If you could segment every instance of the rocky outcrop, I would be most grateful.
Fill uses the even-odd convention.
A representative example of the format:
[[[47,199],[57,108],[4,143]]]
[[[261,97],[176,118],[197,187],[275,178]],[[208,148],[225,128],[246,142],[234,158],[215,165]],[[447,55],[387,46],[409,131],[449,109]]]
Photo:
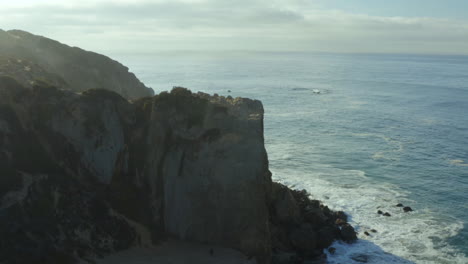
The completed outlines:
[[[113,91],[128,99],[134,99],[153,95],[153,90],[147,87],[136,78],[134,74],[129,72],[127,67],[105,56],[75,47],[71,47],[45,37],[34,35],[24,31],[18,30],[14,30],[6,31],[0,30],[0,56],[11,62],[4,65],[5,59],[0,58],[0,75],[10,75],[20,80],[28,78],[18,78],[19,76],[30,77],[32,76],[52,80],[56,84],[55,80],[60,80],[60,86],[77,92],[81,92],[86,90],[99,88]],[[30,73],[39,71],[44,71],[45,73],[36,76]],[[17,72],[19,63],[21,72]],[[14,75],[11,74],[11,70],[15,71]],[[2,68],[8,68],[3,71]],[[23,83],[29,86],[27,82]],[[34,81],[34,79],[28,81]]]
[[[92,90],[79,94],[46,86],[35,86],[31,89],[24,88],[12,78],[0,78],[0,154],[1,170],[0,209],[1,237],[0,258],[10,263],[30,263],[57,258],[70,259],[80,258],[87,259],[135,245],[149,235],[155,244],[167,236],[174,236],[183,240],[214,243],[239,250],[248,255],[256,257],[260,262],[267,263],[270,253],[268,217],[268,206],[271,184],[267,158],[263,143],[263,109],[260,102],[246,99],[236,99],[196,94],[182,88],[131,103],[114,93],[103,90]]]
[[[79,260],[92,263],[95,258],[138,245],[158,244],[170,237],[189,242],[213,244],[238,250],[259,263],[296,263],[321,257],[323,250],[338,238],[352,243],[357,237],[343,212],[334,212],[318,201],[310,200],[306,191],[295,191],[271,181],[263,135],[263,107],[260,101],[195,93],[177,86],[170,92],[131,101],[116,93],[105,89],[93,89],[80,92],[58,89],[60,78],[55,85],[45,81],[28,82],[28,74],[15,74],[19,81],[9,77],[0,77],[0,263],[75,263]],[[24,67],[23,62],[12,61],[9,70]],[[33,76],[41,71],[31,71]]]
[[[332,211],[318,200],[310,200],[310,195],[305,191],[292,190],[278,183],[273,183],[271,204],[270,209],[270,218],[271,240],[273,252],[272,264],[300,263],[304,260],[314,260],[324,258],[323,254],[323,250],[329,247],[336,240],[342,240],[351,243],[357,239],[356,234],[352,226],[347,223],[347,217],[342,211],[336,212]]]

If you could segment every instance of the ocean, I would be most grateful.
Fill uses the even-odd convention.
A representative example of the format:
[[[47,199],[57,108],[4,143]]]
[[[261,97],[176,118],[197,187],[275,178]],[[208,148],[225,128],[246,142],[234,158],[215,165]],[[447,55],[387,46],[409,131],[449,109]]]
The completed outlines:
[[[173,52],[140,55],[114,54],[109,55],[125,65],[141,80],[157,92],[169,90],[174,86],[183,86],[195,91],[253,98],[262,101],[265,109],[265,138],[273,179],[299,189],[307,189],[313,198],[321,200],[332,209],[346,211],[351,217],[351,222],[359,233],[360,241],[352,245],[335,242],[336,254],[327,256],[330,263],[357,263],[352,259],[361,254],[367,255],[369,263],[468,263],[468,56],[456,56],[351,54],[227,52],[223,53]],[[404,213],[397,203],[412,207],[414,212]],[[378,215],[377,210],[391,213],[391,218]],[[378,231],[367,236],[363,233],[372,229]]]

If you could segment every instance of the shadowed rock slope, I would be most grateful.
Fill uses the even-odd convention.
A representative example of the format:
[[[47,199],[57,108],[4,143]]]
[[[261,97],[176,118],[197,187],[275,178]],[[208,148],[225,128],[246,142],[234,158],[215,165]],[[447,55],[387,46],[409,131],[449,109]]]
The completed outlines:
[[[16,78],[20,75],[24,77],[31,76],[44,78],[44,76],[34,76],[32,73],[40,71],[48,72],[47,75],[55,75],[47,80],[59,80],[62,87],[78,92],[99,88],[113,91],[128,99],[132,99],[154,95],[153,90],[147,87],[136,78],[134,74],[129,72],[127,67],[105,56],[75,47],[71,47],[54,40],[19,30],[4,31],[0,29],[0,75],[10,75]],[[35,79],[29,80],[24,78],[20,80],[27,86]],[[17,74],[11,75],[12,71]],[[19,63],[21,67],[17,67]],[[17,71],[21,68],[21,72]]]
[[[130,102],[116,93],[100,89],[87,90],[81,93],[58,89],[45,83],[37,83],[29,89],[10,77],[0,77],[0,263],[75,263],[80,260],[91,263],[93,259],[138,245],[156,244],[170,237],[186,241],[213,244],[238,250],[261,263],[298,263],[305,259],[315,259],[336,239],[355,240],[356,236],[342,212],[333,212],[319,202],[310,200],[304,191],[294,191],[271,181],[263,135],[263,107],[261,102],[248,99],[194,94],[184,88],[174,88],[172,91]]]

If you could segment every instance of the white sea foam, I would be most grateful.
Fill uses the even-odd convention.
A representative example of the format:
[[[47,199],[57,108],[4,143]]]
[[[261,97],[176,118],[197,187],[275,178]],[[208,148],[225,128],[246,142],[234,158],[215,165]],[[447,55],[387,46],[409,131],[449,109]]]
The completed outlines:
[[[404,151],[404,145],[401,141],[388,137],[384,135],[371,133],[353,133],[352,136],[361,137],[372,137],[381,139],[388,146],[388,150],[379,151],[373,154],[371,158],[375,160],[396,161],[400,160],[400,158],[399,154]]]
[[[334,255],[329,255],[329,263],[358,263],[351,258],[360,255],[366,255],[369,263],[426,263],[430,264],[449,263],[468,263],[468,258],[449,246],[444,241],[457,234],[464,227],[462,222],[452,218],[443,219],[428,209],[418,207],[417,203],[407,198],[408,193],[404,192],[395,185],[387,183],[376,184],[366,177],[364,172],[356,170],[344,170],[322,165],[318,165],[315,172],[307,175],[288,169],[273,170],[274,179],[294,188],[309,190],[313,198],[321,200],[332,209],[345,211],[350,217],[351,224],[355,227],[360,239],[357,243],[350,245],[336,242],[333,246],[337,249]],[[409,213],[404,213],[400,207],[395,207],[399,202],[413,207],[416,211]],[[392,217],[386,217],[376,214],[378,210],[391,213]],[[365,236],[364,231],[369,232],[372,236]],[[378,233],[372,233],[370,229],[375,229]]]
[[[461,166],[468,167],[468,163],[465,163],[465,161],[460,159],[455,159],[457,160],[450,160],[450,164],[452,165]]]

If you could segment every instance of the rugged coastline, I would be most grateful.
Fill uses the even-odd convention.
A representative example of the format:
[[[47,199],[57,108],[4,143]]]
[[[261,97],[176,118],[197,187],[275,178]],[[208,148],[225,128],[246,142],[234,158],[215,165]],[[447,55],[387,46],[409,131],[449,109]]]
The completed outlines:
[[[0,259],[2,263],[75,263],[79,261],[92,263],[98,258],[133,247],[151,244],[158,245],[170,239],[202,244],[210,244],[236,250],[258,263],[303,263],[314,260],[324,261],[323,251],[335,240],[354,241],[357,236],[343,212],[333,212],[319,201],[309,199],[307,192],[294,190],[272,181],[263,136],[263,107],[261,101],[196,93],[181,87],[153,96],[136,98],[113,89],[72,89],[65,84],[74,83],[62,75],[50,81],[37,79],[37,75],[20,75],[9,72],[0,77],[0,231]],[[18,67],[18,58],[8,57],[9,66],[5,68],[31,72],[31,67]],[[47,73],[46,67],[38,63],[40,76],[57,76]],[[130,85],[124,91],[132,91]]]

